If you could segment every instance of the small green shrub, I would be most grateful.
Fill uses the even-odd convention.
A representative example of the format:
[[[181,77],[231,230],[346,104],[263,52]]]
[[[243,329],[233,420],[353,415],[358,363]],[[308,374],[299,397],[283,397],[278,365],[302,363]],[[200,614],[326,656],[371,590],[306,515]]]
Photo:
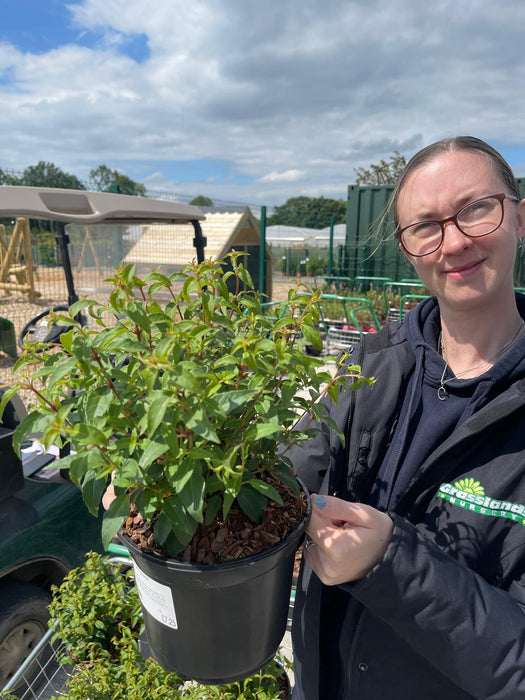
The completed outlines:
[[[133,569],[124,570],[119,566],[109,562],[108,557],[92,552],[87,555],[85,565],[70,572],[59,587],[53,590],[54,598],[50,608],[51,617],[50,624],[56,628],[55,638],[60,638],[64,644],[58,658],[63,665],[74,665],[64,693],[50,700],[161,700],[278,700],[282,697],[279,679],[283,674],[283,669],[273,661],[258,673],[242,681],[218,686],[206,686],[196,683],[186,683],[175,673],[166,672],[153,658],[145,659],[140,652],[138,640],[141,630],[140,603],[137,590],[133,583]]]
[[[327,268],[327,260],[323,258],[314,256],[309,258],[306,265],[306,269],[308,274],[312,276],[316,276],[326,274]]]
[[[119,566],[109,564],[106,557],[91,551],[87,558],[84,566],[70,571],[59,588],[53,587],[54,598],[50,606],[51,624],[57,624],[55,636],[63,640],[67,663],[72,660],[77,664],[101,658],[114,659],[119,655],[118,643],[127,630],[139,635],[142,622],[140,602],[137,591],[133,584],[133,569],[125,571]]]
[[[174,700],[184,697],[179,691],[182,682],[178,674],[165,672],[153,659],[144,659],[139,651],[136,638],[128,628],[122,627],[120,637],[113,638],[113,645],[115,654],[110,661],[106,656],[97,659],[94,655],[92,662],[76,663],[72,676],[67,680],[66,693],[51,700],[65,699],[70,700],[115,700],[119,699],[134,700],[151,700],[163,698]]]

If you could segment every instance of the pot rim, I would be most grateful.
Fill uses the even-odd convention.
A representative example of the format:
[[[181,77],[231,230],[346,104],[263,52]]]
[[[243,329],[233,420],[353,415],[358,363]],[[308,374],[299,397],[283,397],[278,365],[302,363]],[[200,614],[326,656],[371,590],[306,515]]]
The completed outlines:
[[[311,515],[311,503],[308,490],[302,479],[296,478],[305,496],[307,509],[303,519],[286,537],[262,551],[235,559],[210,563],[196,562],[183,562],[177,559],[153,553],[143,552],[129,537],[120,530],[118,532],[119,539],[123,542],[130,552],[158,566],[165,565],[182,571],[203,572],[210,572],[222,570],[234,569],[241,566],[254,564],[272,556],[278,551],[285,549],[297,540],[297,549],[304,537],[304,532]]]

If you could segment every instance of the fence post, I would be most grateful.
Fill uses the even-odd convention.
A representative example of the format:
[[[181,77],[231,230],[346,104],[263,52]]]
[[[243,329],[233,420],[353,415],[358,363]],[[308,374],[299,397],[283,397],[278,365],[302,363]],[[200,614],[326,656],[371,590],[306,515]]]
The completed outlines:
[[[333,246],[334,230],[335,216],[331,216],[330,221],[329,247],[328,256],[328,268],[327,272],[329,277],[332,276],[333,260]]]
[[[260,244],[259,267],[259,292],[264,295],[266,291],[266,214],[266,206],[261,206],[260,235]]]
[[[65,275],[68,294],[68,304],[71,305],[77,302],[79,298],[75,291],[74,282],[68,247],[69,241],[69,236],[66,231],[64,222],[57,222],[58,228],[58,233],[56,237],[56,241],[61,257],[61,262]]]

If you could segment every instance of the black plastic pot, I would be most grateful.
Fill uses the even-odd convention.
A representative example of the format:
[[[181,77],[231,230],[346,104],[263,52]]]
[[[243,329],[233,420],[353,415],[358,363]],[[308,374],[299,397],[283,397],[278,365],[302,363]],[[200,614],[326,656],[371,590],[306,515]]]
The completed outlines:
[[[288,612],[295,553],[301,542],[310,512],[309,499],[308,512],[300,526],[283,540],[264,552],[237,560],[211,564],[184,563],[141,552],[126,535],[119,534],[120,539],[129,550],[135,566],[136,582],[142,605],[146,632],[151,654],[165,670],[175,671],[185,678],[192,679],[204,684],[220,684],[233,682],[251,676],[273,658],[285,634]]]

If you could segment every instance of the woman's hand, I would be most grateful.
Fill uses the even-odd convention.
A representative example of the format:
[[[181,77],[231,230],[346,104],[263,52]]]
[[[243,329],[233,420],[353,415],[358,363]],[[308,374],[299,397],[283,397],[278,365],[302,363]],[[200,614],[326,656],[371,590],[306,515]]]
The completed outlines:
[[[327,585],[336,585],[357,580],[364,577],[383,557],[390,542],[394,524],[388,515],[368,505],[348,502],[334,497],[313,495],[312,500],[312,513],[307,529],[307,534],[310,539],[310,544],[306,549],[306,556],[310,565],[322,582]]]
[[[113,480],[115,473],[113,470],[111,477],[111,481],[102,497],[102,504],[105,510],[107,510],[113,501],[116,497],[113,484]]]

